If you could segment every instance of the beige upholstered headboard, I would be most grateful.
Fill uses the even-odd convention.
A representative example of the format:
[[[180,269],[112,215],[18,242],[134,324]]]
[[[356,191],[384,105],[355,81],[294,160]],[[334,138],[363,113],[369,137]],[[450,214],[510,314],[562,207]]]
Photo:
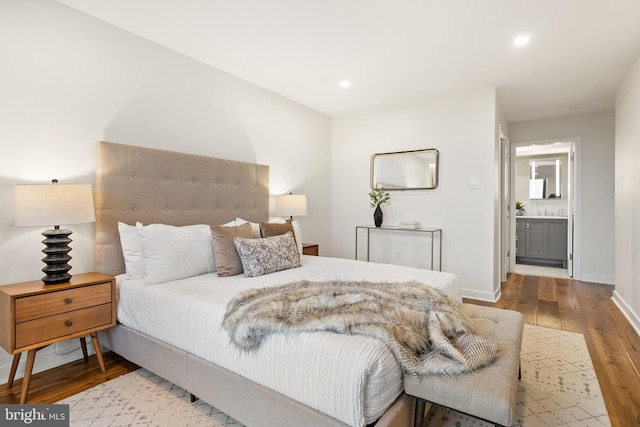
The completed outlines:
[[[223,224],[238,217],[255,222],[268,221],[269,199],[269,166],[105,142],[98,142],[95,193],[95,208],[96,212],[94,266],[95,271],[113,275],[123,273],[125,269],[117,225],[118,221],[134,225],[138,220],[144,224],[161,223],[174,225],[209,224]]]

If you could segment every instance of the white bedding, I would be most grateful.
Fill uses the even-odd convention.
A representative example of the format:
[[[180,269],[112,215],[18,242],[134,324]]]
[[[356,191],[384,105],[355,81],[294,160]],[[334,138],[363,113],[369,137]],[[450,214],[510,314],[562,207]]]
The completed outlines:
[[[241,353],[229,343],[228,335],[219,327],[228,301],[242,291],[259,287],[279,285],[305,279],[313,281],[340,280],[360,280],[397,282],[414,280],[438,288],[456,300],[461,301],[458,279],[452,274],[398,266],[324,257],[302,256],[302,267],[247,279],[243,275],[219,278],[213,273],[166,283],[147,285],[140,279],[122,280],[119,285],[118,322],[187,351],[276,391],[353,426],[363,426],[378,419],[402,391],[402,370],[384,344],[373,338],[322,332],[269,336],[256,352]]]

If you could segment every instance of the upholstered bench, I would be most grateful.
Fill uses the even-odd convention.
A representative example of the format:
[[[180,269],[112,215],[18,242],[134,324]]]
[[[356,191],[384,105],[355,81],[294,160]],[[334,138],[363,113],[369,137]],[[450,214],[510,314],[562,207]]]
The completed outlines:
[[[454,376],[432,376],[417,378],[410,374],[405,375],[404,386],[406,393],[417,398],[415,414],[414,426],[419,427],[423,425],[426,402],[434,403],[502,426],[509,426],[512,420],[516,399],[518,380],[520,376],[520,358],[524,321],[521,313],[513,311],[469,304],[462,304],[461,308],[471,319],[479,335],[496,337],[499,341],[500,354],[494,363],[471,373]]]

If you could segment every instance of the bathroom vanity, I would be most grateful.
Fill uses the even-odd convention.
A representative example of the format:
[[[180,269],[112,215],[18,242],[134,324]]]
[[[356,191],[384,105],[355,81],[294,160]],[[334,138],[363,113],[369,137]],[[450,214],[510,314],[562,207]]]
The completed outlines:
[[[551,216],[521,216],[516,218],[516,263],[554,266],[567,268],[567,217]]]

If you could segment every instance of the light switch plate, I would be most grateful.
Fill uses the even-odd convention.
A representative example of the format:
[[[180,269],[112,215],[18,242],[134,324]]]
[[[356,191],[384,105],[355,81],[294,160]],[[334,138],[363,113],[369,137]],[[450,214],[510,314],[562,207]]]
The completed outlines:
[[[476,178],[471,178],[469,181],[469,189],[480,189],[481,185],[480,184],[480,179]]]

